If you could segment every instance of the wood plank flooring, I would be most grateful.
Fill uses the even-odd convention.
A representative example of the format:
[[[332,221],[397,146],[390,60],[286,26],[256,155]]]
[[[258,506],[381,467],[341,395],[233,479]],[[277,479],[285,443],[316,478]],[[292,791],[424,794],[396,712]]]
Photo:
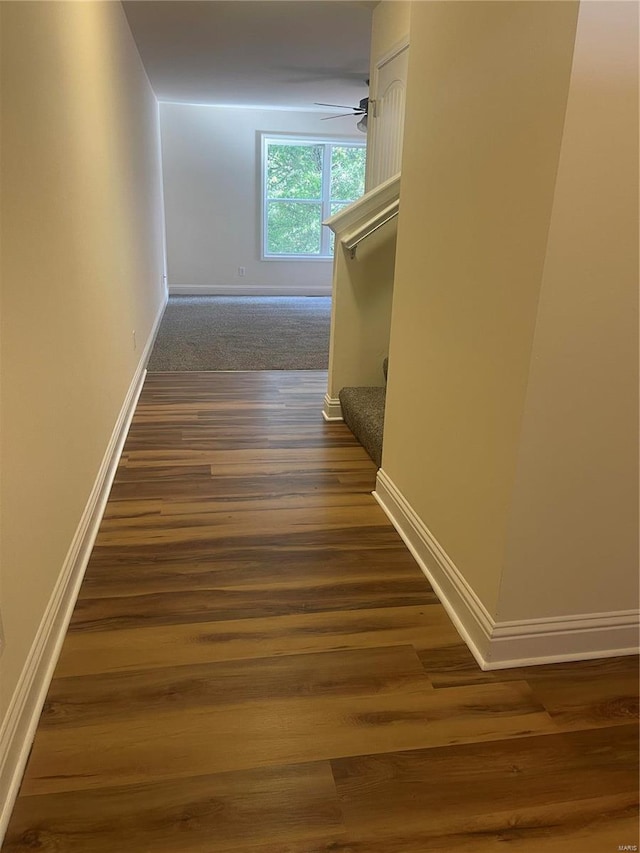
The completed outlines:
[[[39,726],[30,760],[2,851],[83,853],[422,853],[426,851],[549,853],[617,851],[620,845],[638,845],[638,660],[631,657],[485,673],[480,671],[418,567],[370,494],[375,484],[375,467],[342,423],[324,423],[320,413],[327,377],[321,372],[149,374],[148,375]]]

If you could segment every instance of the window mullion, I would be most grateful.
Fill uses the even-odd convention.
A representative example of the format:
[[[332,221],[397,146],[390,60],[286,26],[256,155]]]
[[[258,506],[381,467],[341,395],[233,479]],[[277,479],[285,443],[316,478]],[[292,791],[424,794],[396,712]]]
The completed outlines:
[[[326,220],[330,216],[331,204],[331,174],[332,146],[325,142],[323,156],[322,187],[322,221]],[[330,255],[330,237],[329,230],[326,226],[322,226],[321,233],[321,255],[326,256]]]
[[[299,198],[277,197],[268,197],[265,199],[269,202],[280,202],[302,204],[322,204],[322,198]]]

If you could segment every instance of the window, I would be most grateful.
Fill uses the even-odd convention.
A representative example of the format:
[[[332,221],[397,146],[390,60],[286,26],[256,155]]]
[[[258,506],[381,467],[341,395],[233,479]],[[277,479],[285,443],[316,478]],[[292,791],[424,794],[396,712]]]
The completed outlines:
[[[322,140],[263,135],[263,258],[331,258],[333,253],[333,232],[321,223],[364,193],[365,147],[362,143],[324,139]]]

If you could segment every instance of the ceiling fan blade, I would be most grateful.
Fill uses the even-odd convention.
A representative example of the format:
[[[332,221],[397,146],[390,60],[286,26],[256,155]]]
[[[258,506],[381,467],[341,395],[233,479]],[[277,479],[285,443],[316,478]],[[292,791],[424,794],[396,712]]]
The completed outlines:
[[[353,115],[355,115],[355,113],[346,113],[342,114],[330,116],[329,116],[319,119],[325,121],[326,120],[344,117],[349,117]]]
[[[332,107],[337,108],[342,108],[351,110],[355,108],[354,107],[345,105],[329,104],[325,103],[315,102],[315,105]]]

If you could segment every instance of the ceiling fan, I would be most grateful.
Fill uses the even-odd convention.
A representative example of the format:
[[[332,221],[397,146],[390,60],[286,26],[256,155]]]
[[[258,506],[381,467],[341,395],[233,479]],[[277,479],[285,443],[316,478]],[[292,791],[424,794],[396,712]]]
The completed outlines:
[[[349,110],[350,112],[328,116],[320,120],[327,120],[347,116],[359,116],[361,117],[357,124],[358,129],[366,133],[367,127],[369,98],[365,97],[359,101],[358,106],[354,106],[330,104],[316,102],[316,105],[331,107]]]

